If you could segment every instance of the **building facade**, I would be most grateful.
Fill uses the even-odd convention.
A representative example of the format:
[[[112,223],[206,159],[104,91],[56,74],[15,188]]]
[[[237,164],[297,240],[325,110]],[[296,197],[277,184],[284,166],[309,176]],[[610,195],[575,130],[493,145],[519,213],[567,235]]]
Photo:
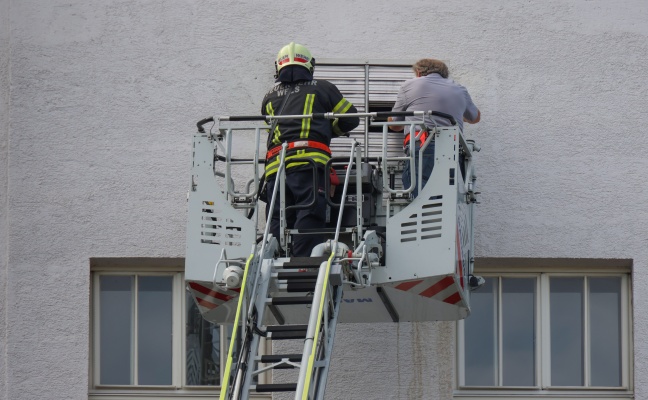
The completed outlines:
[[[349,99],[366,107],[388,107],[411,62],[428,56],[445,60],[453,78],[468,88],[483,117],[464,131],[482,147],[476,158],[480,197],[475,224],[476,270],[489,281],[474,297],[474,315],[464,322],[339,325],[327,391],[329,399],[468,399],[648,398],[648,297],[641,283],[648,267],[648,190],[641,180],[648,166],[645,156],[648,94],[648,5],[644,0],[510,2],[372,1],[287,2],[129,1],[0,0],[0,400],[57,399],[178,399],[214,397],[218,392],[222,355],[228,341],[228,327],[211,326],[196,318],[183,286],[187,192],[190,186],[191,137],[197,121],[209,115],[257,115],[264,94],[272,85],[276,52],[291,40],[307,45],[320,63],[318,73],[348,67],[335,77]],[[390,76],[361,75],[373,68]],[[374,90],[373,81],[387,83],[387,89]]]

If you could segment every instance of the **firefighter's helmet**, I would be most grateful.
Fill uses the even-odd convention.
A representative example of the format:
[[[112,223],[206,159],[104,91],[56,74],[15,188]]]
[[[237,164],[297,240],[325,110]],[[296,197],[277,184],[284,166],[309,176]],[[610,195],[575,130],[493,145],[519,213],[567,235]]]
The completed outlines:
[[[315,64],[315,60],[308,49],[305,46],[292,42],[280,49],[275,63],[277,72],[278,72],[284,67],[291,65],[299,65],[305,67],[311,72],[313,72],[313,68]]]

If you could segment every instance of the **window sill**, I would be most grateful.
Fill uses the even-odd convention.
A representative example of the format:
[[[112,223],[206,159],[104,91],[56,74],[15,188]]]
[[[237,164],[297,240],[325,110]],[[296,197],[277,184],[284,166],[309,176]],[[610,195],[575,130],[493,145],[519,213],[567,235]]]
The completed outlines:
[[[218,398],[219,391],[212,388],[178,389],[163,389],[159,388],[155,389],[145,388],[122,388],[118,389],[94,389],[89,391],[88,400],[140,400],[144,399],[167,400],[213,399]],[[271,394],[263,395],[253,394],[250,399],[269,400],[272,398]]]
[[[500,388],[494,389],[481,389],[460,389],[454,391],[453,398],[465,400],[480,400],[490,398],[503,398],[511,400],[528,400],[547,399],[558,400],[589,399],[603,400],[634,399],[633,392],[623,388],[606,390],[596,389],[553,389],[549,390],[545,389],[504,389]]]

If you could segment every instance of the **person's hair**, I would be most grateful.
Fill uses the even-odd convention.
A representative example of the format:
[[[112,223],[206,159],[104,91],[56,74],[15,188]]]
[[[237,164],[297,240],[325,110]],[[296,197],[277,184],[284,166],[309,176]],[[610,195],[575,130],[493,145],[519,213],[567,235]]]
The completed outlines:
[[[443,62],[439,60],[435,59],[421,59],[415,63],[412,67],[414,71],[420,74],[421,76],[425,76],[433,73],[437,73],[444,78],[448,78],[449,74],[447,65]]]

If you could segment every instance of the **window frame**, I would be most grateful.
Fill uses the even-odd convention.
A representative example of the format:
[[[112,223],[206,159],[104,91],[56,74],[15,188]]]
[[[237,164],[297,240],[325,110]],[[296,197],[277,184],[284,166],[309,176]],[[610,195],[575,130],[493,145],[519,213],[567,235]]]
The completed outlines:
[[[187,385],[186,366],[186,320],[187,300],[184,276],[184,259],[103,259],[95,258],[91,260],[90,277],[90,300],[89,373],[88,388],[89,400],[101,399],[148,398],[180,400],[207,396],[215,398],[220,392],[221,385]],[[97,384],[100,380],[100,343],[99,314],[100,300],[99,280],[101,276],[172,276],[172,376],[170,385],[111,385]],[[228,333],[229,325],[224,324],[219,326],[220,332],[220,380],[222,384],[224,368],[229,347]],[[268,353],[269,345],[264,341],[262,348]],[[137,375],[137,365],[135,360],[133,374]],[[137,344],[133,343],[132,353],[137,351]],[[137,333],[137,327],[133,326],[134,332]],[[135,313],[132,318],[137,318]],[[270,398],[262,396],[258,398]]]
[[[516,261],[487,259],[483,268],[476,268],[475,273],[487,279],[498,278],[497,299],[498,314],[501,315],[502,304],[501,299],[501,278],[536,278],[535,284],[536,296],[534,307],[536,312],[534,357],[535,379],[535,386],[502,386],[502,319],[498,316],[497,327],[498,343],[497,355],[498,386],[465,386],[464,349],[464,320],[457,321],[456,328],[457,351],[455,361],[455,398],[476,399],[494,396],[519,399],[560,398],[567,395],[571,398],[588,398],[606,399],[633,398],[633,369],[632,294],[632,273],[630,260],[620,260],[616,263],[612,260],[592,260],[592,264],[588,266],[587,260],[577,262],[566,260],[541,260],[522,263],[515,266]],[[556,277],[575,277],[582,278],[621,277],[620,316],[620,325],[621,387],[584,386],[550,386],[551,362],[550,291],[549,280]],[[589,347],[590,334],[589,311],[589,279],[584,279],[583,317],[584,329],[583,339],[584,385],[591,385],[591,368],[589,360],[591,351]],[[481,265],[478,259],[475,266]],[[606,266],[605,261],[611,264]]]

